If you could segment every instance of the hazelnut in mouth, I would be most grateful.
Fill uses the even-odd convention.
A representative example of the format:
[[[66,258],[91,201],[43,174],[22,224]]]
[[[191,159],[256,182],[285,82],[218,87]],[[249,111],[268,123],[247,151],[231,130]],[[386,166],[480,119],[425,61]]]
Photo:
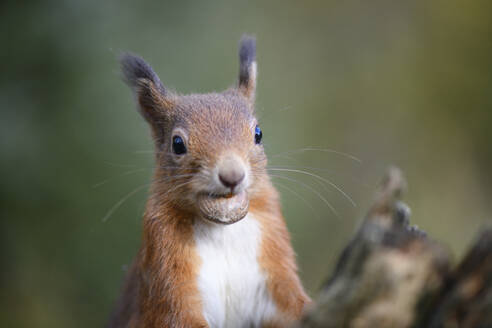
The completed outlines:
[[[246,190],[243,190],[235,194],[231,193],[224,195],[215,196],[217,195],[199,194],[197,200],[197,205],[201,216],[205,219],[215,223],[228,225],[239,221],[245,217],[248,212],[249,206],[249,198]]]

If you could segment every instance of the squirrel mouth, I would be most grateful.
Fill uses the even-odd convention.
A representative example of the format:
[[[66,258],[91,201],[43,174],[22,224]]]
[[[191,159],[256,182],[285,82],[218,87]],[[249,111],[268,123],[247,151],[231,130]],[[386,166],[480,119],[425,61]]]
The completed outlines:
[[[198,207],[203,218],[218,224],[232,224],[239,221],[245,217],[249,208],[249,199],[246,191],[245,190],[235,194],[217,196],[210,196],[207,194],[202,194],[198,195]]]

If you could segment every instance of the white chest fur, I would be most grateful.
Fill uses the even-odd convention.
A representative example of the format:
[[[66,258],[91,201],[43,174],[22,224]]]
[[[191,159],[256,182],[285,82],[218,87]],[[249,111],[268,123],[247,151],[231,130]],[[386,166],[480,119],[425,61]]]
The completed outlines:
[[[258,255],[261,238],[261,230],[258,222],[249,213],[244,219],[231,225],[220,225],[197,220],[194,227],[194,236],[197,249],[202,261],[198,278],[198,286],[203,302],[203,314],[210,327],[260,327],[263,321],[273,318],[276,308],[266,288],[266,278],[258,263]]]

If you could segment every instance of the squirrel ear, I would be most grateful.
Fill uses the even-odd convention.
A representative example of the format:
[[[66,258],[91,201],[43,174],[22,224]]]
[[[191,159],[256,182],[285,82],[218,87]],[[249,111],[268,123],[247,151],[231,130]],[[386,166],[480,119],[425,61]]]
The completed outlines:
[[[256,58],[256,41],[254,37],[245,35],[242,38],[240,42],[239,55],[240,64],[239,73],[239,83],[238,88],[241,93],[253,103],[255,98],[256,82],[257,69]]]
[[[124,80],[130,87],[133,91],[139,105],[139,109],[143,117],[151,124],[161,120],[166,113],[166,110],[171,108],[173,104],[172,95],[165,89],[160,80],[149,64],[145,62],[142,58],[128,53],[125,53],[120,56],[121,69],[124,76]]]

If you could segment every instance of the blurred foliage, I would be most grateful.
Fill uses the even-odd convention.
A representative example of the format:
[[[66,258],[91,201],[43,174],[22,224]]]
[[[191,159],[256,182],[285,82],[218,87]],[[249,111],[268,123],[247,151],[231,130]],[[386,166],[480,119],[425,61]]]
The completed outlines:
[[[461,254],[477,229],[491,220],[492,112],[492,1],[289,1],[93,1],[3,1],[0,5],[0,34],[2,38],[0,89],[1,218],[0,327],[86,327],[103,325],[119,290],[125,267],[131,262],[140,242],[140,221],[146,197],[145,189],[125,198],[132,190],[149,183],[153,165],[152,146],[146,125],[137,113],[130,92],[120,80],[116,56],[126,49],[140,54],[152,64],[165,84],[183,93],[221,90],[235,82],[237,71],[237,42],[244,32],[257,35],[259,68],[258,109],[271,166],[312,172],[340,186],[359,205],[355,208],[333,187],[307,174],[277,172],[287,178],[273,178],[283,197],[284,209],[298,257],[303,281],[312,295],[331,268],[335,258],[352,233],[371,198],[375,184],[388,164],[398,164],[406,173],[411,187],[406,199],[414,211],[414,222]],[[121,199],[125,200],[106,222],[101,219]],[[327,149],[348,153],[359,158],[360,162]],[[320,195],[336,209],[338,216],[333,213]],[[325,150],[301,150],[311,147]]]

